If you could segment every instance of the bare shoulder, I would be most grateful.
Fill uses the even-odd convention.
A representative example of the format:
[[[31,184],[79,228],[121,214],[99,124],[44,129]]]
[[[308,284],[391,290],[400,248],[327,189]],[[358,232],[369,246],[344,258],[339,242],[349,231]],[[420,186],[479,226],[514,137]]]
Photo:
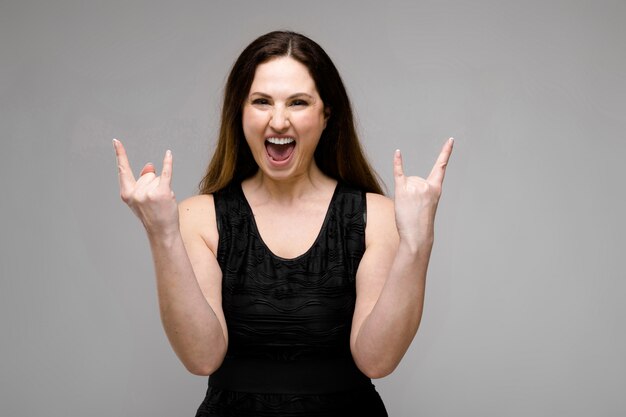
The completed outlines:
[[[366,196],[367,206],[366,241],[367,245],[374,242],[385,241],[393,241],[397,240],[397,231],[395,221],[395,213],[393,200],[383,195],[368,192]]]
[[[186,223],[191,224],[205,225],[211,222],[215,223],[215,213],[214,200],[212,195],[202,194],[204,195],[196,195],[188,198],[178,203],[180,219]]]
[[[201,213],[202,212],[210,211],[214,212],[213,195],[209,194],[201,194],[192,196],[184,200],[179,203],[179,210],[183,211],[188,214],[193,216]]]
[[[202,194],[190,197],[182,201],[178,204],[179,212],[179,219],[180,227],[183,238],[188,237],[201,237],[210,249],[215,252],[218,240],[214,202],[213,195]]]
[[[367,193],[366,196],[367,200],[368,214],[369,217],[370,210],[374,214],[385,212],[393,212],[394,208],[394,204],[393,200],[386,196],[374,193]]]

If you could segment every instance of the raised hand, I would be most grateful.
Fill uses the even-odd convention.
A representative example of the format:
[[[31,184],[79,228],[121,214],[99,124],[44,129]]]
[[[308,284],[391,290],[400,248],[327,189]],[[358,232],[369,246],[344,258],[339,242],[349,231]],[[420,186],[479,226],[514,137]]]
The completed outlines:
[[[430,173],[426,179],[415,176],[405,176],[403,168],[401,151],[396,150],[394,158],[395,195],[394,199],[395,207],[396,223],[401,240],[411,245],[417,245],[427,242],[432,242],[434,231],[434,221],[437,207],[442,191],[442,186],[445,175],[445,171],[452,151],[454,139],[450,138],[446,141],[438,158]]]
[[[175,233],[178,229],[178,208],[174,194],[170,187],[173,163],[173,159],[170,149],[166,152],[163,162],[163,169],[160,176],[156,176],[155,168],[151,163],[147,163],[143,168],[137,181],[133,175],[123,144],[115,138],[113,144],[117,158],[120,192],[121,199],[126,203],[142,222],[149,235],[155,235]]]

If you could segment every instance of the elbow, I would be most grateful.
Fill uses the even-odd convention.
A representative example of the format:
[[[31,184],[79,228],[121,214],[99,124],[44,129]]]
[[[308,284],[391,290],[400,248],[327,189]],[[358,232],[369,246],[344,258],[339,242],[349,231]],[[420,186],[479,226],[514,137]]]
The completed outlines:
[[[213,357],[204,357],[186,358],[186,360],[181,360],[181,361],[185,367],[191,374],[199,376],[209,376],[215,372],[221,365],[225,356],[225,351],[221,354],[212,356]]]
[[[378,379],[383,378],[389,375],[393,372],[393,368],[392,370],[374,370],[367,373],[366,374],[367,377],[371,379]]]
[[[216,370],[211,368],[194,367],[194,368],[190,367],[186,367],[187,370],[192,374],[198,376],[209,376]]]
[[[383,378],[391,374],[395,370],[399,363],[399,361],[389,357],[385,358],[376,358],[372,357],[368,358],[360,358],[356,355],[352,354],[357,366],[362,373],[371,379],[378,379]]]
[[[215,372],[221,366],[226,354],[227,346],[223,345],[210,350],[201,352],[195,351],[180,352],[176,352],[179,359],[185,367],[191,374],[199,376],[209,376]]]
[[[352,346],[352,357],[359,370],[366,376],[371,379],[378,379],[383,378],[391,374],[398,366],[402,357],[395,355],[388,351],[378,352],[366,351],[362,349],[358,349],[357,346]]]
[[[184,363],[185,368],[192,374],[198,376],[209,376],[212,374],[220,367],[221,363],[213,363],[208,362],[204,363]]]
[[[391,364],[376,364],[371,366],[363,367],[359,367],[362,372],[370,379],[378,379],[383,378],[389,375],[394,371],[398,364],[389,365]]]

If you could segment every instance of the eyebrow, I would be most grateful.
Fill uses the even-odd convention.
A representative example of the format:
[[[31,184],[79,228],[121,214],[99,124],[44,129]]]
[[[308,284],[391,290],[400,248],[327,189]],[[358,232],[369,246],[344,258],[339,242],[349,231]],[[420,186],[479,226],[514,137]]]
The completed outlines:
[[[315,98],[311,95],[307,93],[303,92],[299,92],[291,95],[286,99],[292,99],[298,97],[304,96],[309,98],[310,99],[311,99]],[[261,92],[251,92],[249,96],[257,95],[266,98],[271,98],[271,96],[265,93]]]

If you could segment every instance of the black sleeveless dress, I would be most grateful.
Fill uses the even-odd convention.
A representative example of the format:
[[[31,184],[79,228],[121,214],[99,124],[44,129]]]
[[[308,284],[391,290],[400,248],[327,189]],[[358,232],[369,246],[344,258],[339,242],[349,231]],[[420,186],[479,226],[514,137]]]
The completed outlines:
[[[356,296],[355,280],[357,268],[365,250],[365,224],[366,206],[365,193],[340,183],[336,187],[322,227],[314,244],[306,253],[293,259],[284,259],[273,254],[260,238],[252,211],[238,182],[214,194],[214,198],[219,236],[217,259],[222,270],[222,301],[229,334],[229,347],[223,363],[209,378],[206,396],[195,417],[248,417],[343,416],[382,417],[387,415],[383,402],[369,379],[356,366],[351,355],[349,341]]]

